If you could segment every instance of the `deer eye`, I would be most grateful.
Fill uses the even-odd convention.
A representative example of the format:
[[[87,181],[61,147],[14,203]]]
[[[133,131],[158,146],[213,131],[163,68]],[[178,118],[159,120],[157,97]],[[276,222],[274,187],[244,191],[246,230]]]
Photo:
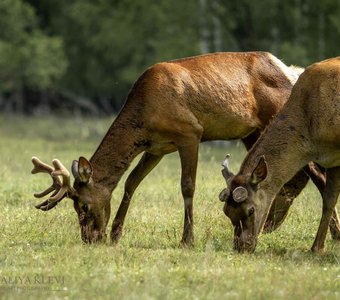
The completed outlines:
[[[82,210],[86,213],[88,210],[88,205],[86,203],[82,205]]]
[[[252,215],[254,212],[254,207],[250,207],[248,211],[248,217]]]

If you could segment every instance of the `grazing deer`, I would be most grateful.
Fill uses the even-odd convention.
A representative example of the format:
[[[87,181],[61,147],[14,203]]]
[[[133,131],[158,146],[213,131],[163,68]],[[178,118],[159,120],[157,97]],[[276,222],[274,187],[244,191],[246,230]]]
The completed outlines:
[[[299,75],[297,71],[289,68],[271,54],[262,52],[249,53],[217,53],[159,63],[146,70],[136,82],[129,94],[124,106],[90,160],[80,157],[78,161],[73,161],[72,170],[75,179],[73,188],[70,184],[70,175],[57,159],[53,161],[54,169],[33,157],[35,168],[32,173],[43,172],[50,174],[54,180],[53,185],[46,191],[35,196],[42,197],[54,191],[51,197],[35,207],[45,211],[50,209],[67,196],[74,200],[74,207],[78,215],[83,242],[101,241],[105,235],[106,228],[110,215],[110,204],[111,194],[133,159],[144,151],[142,158],[126,180],[124,195],[112,226],[111,241],[117,241],[121,235],[124,221],[133,193],[142,180],[157,165],[164,155],[178,150],[180,156],[182,172],[181,179],[181,188],[184,201],[185,214],[184,221],[183,244],[190,244],[193,240],[193,201],[199,145],[200,141],[242,139],[248,150],[262,130],[288,99],[292,87]],[[301,172],[279,197],[284,207],[283,211],[288,209],[291,199],[295,197],[307,183],[308,178],[305,172]],[[278,219],[278,224],[284,216],[285,211]]]
[[[314,161],[326,169],[327,178],[325,188],[321,193],[323,201],[322,216],[317,234],[312,247],[312,252],[322,252],[324,248],[324,243],[331,216],[336,204],[340,189],[340,56],[314,64],[306,69],[293,88],[290,98],[281,111],[266,129],[262,135],[246,156],[237,175],[233,175],[228,169],[228,159],[223,163],[225,167],[223,174],[228,183],[228,188],[221,193],[220,198],[225,201],[224,212],[231,220],[234,226],[234,247],[240,251],[255,251],[257,240],[265,221],[273,199],[285,182],[292,178],[294,174],[309,162]]]

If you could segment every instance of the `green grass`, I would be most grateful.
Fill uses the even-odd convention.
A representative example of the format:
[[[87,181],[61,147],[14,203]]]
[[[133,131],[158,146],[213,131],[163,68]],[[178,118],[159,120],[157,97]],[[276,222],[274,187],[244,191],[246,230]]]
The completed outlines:
[[[76,213],[73,209],[71,200],[66,199],[50,212],[37,211],[34,206],[39,200],[34,199],[33,193],[46,187],[50,182],[46,175],[30,175],[32,155],[36,155],[47,162],[58,156],[67,166],[80,155],[90,157],[100,141],[112,120],[52,119],[43,120],[4,116],[0,116],[0,202],[0,298],[7,299],[238,299],[340,299],[340,243],[333,242],[328,235],[325,255],[312,255],[309,250],[315,235],[321,212],[321,200],[314,186],[309,185],[295,202],[284,224],[274,233],[261,236],[255,254],[242,255],[232,252],[232,226],[224,215],[217,195],[224,186],[220,164],[226,153],[232,153],[232,169],[236,171],[245,152],[243,148],[234,144],[228,148],[213,148],[208,145],[201,145],[194,206],[195,226],[195,248],[183,249],[179,247],[183,223],[183,202],[179,188],[180,168],[177,152],[167,156],[145,180],[136,192],[127,217],[123,235],[118,245],[85,245],[81,242]],[[112,215],[114,216],[122,195],[125,175],[112,197]]]

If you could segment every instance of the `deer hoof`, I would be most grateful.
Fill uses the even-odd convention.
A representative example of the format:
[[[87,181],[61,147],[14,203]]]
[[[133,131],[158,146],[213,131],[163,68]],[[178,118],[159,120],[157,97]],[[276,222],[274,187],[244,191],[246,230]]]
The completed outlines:
[[[119,227],[114,229],[111,231],[110,237],[111,241],[113,244],[117,244],[122,235],[122,229],[123,228]]]

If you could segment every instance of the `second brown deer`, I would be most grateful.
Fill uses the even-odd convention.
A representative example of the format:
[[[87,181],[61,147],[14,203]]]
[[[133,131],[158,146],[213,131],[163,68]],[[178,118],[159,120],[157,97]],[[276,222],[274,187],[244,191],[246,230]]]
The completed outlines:
[[[281,111],[266,129],[247,155],[241,166],[240,171],[234,176],[228,169],[228,162],[225,161],[224,175],[229,185],[220,196],[225,202],[224,212],[231,220],[234,226],[234,247],[239,251],[255,251],[258,236],[261,232],[272,202],[276,194],[284,184],[300,169],[310,161],[314,161],[326,169],[326,184],[324,190],[320,191],[323,199],[322,215],[318,231],[311,250],[317,252],[323,252],[327,230],[340,190],[340,57],[339,57],[311,65],[300,77],[294,87],[288,101]]]
[[[248,150],[265,127],[286,101],[299,74],[296,70],[288,67],[271,54],[262,52],[249,53],[218,53],[159,63],[146,70],[134,85],[128,96],[126,103],[89,161],[83,157],[73,163],[72,170],[75,179],[73,187],[70,185],[69,174],[57,159],[53,161],[55,168],[49,167],[34,157],[35,172],[46,172],[54,178],[54,183],[46,192],[35,196],[42,197],[54,191],[51,197],[36,206],[42,210],[49,210],[64,198],[69,197],[74,201],[74,207],[78,215],[83,242],[97,242],[104,238],[111,211],[110,206],[111,194],[134,158],[139,154],[145,152],[126,180],[124,195],[112,225],[111,240],[116,242],[121,235],[124,221],[133,193],[142,180],[157,165],[164,155],[175,151],[179,152],[182,172],[181,179],[181,188],[184,201],[184,226],[182,243],[187,245],[193,243],[193,206],[199,145],[201,141],[242,139]],[[301,170],[278,196],[277,207],[282,207],[277,216],[273,213],[268,222],[275,227],[282,221],[291,202],[306,184],[309,177]],[[320,189],[323,189],[322,172],[311,173]],[[63,180],[55,180],[59,176]]]

